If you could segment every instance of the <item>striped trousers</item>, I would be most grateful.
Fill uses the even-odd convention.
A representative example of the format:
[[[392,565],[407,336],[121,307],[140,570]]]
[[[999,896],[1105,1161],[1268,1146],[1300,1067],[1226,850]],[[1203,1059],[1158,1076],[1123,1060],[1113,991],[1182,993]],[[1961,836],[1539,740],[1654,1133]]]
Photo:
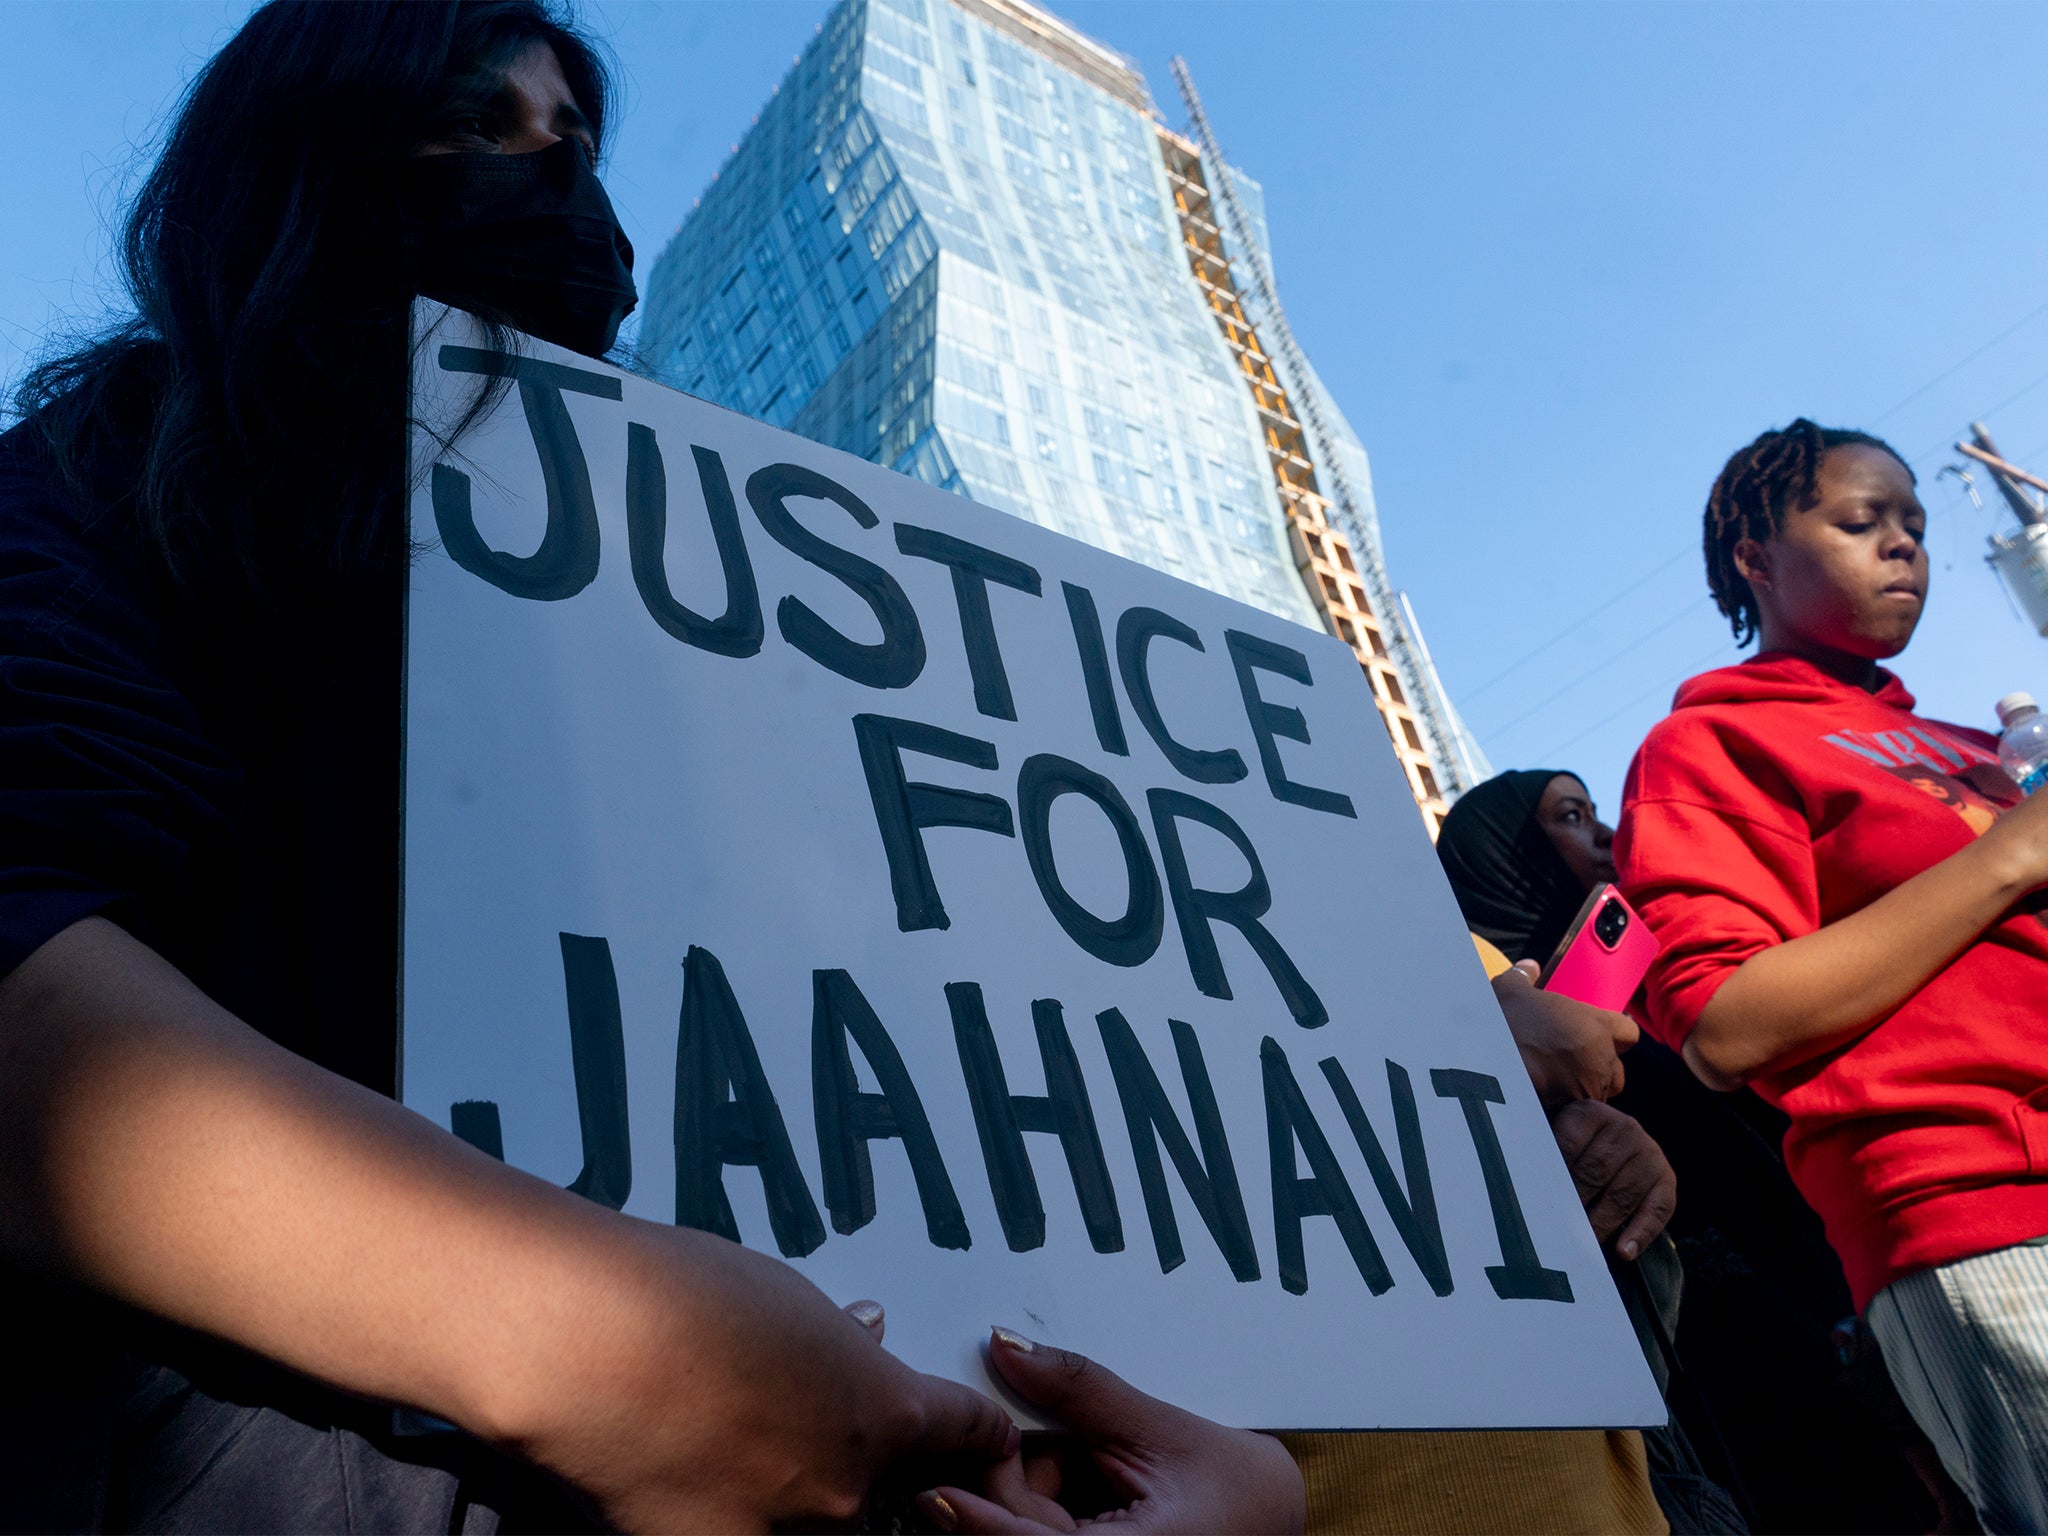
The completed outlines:
[[[1934,1444],[1946,1469],[1970,1498],[1987,1533],[2048,1533],[2048,1246],[2024,1244],[1907,1275],[1878,1293],[1866,1314],[1890,1375],[1912,1416]]]

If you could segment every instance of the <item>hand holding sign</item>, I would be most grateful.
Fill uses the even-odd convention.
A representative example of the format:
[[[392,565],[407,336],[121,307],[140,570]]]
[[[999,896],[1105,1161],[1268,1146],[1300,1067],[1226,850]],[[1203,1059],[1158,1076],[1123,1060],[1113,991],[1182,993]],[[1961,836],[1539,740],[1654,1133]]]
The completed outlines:
[[[1553,1116],[1553,1130],[1599,1241],[1614,1240],[1615,1251],[1623,1260],[1633,1260],[1665,1228],[1676,1208],[1677,1177],[1656,1142],[1636,1120],[1609,1105],[1593,1100],[1582,1100],[1566,1105]]]
[[[1627,1015],[1597,1008],[1536,987],[1536,965],[1524,960],[1493,979],[1494,992],[1540,1099],[1548,1111],[1579,1099],[1607,1100],[1624,1087],[1625,1071],[1619,1053],[1637,1040],[1640,1029]]]
[[[935,1489],[919,1499],[928,1519],[948,1531],[1018,1533],[1068,1532],[1101,1524],[1136,1532],[1300,1532],[1307,1512],[1302,1474],[1280,1442],[1267,1435],[1225,1427],[1142,1393],[1096,1362],[1073,1352],[1033,1343],[1007,1330],[995,1329],[990,1342],[990,1361],[1007,1386],[1073,1431],[994,1468],[980,1495],[955,1487]]]
[[[970,1464],[1001,1459],[1018,1449],[1019,1433],[1000,1407],[969,1388],[913,1371],[879,1346],[879,1313],[839,1308],[792,1268],[716,1237],[592,1212],[580,1242],[533,1270],[532,1281],[559,1296],[560,1328],[543,1331],[509,1420],[492,1435],[592,1497],[609,1525],[622,1530],[764,1530],[774,1526],[844,1525],[858,1518],[878,1475],[904,1458],[949,1458]]]

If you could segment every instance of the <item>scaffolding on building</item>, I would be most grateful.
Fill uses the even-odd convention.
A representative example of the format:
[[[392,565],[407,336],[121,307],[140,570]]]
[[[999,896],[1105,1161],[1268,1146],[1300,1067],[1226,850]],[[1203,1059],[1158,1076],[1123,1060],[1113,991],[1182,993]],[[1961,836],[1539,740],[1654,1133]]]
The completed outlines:
[[[1315,394],[1312,374],[1291,331],[1249,219],[1231,186],[1227,167],[1184,60],[1175,56],[1170,66],[1189,114],[1195,143],[1161,126],[1158,130],[1191,269],[1252,392],[1299,569],[1330,630],[1351,645],[1373,686],[1375,700],[1433,837],[1449,801],[1477,778],[1430,660],[1406,617],[1406,604],[1387,576],[1377,538],[1346,475],[1340,453]],[[1241,301],[1253,296],[1292,390],[1283,381]],[[1203,161],[1218,169],[1212,183]]]

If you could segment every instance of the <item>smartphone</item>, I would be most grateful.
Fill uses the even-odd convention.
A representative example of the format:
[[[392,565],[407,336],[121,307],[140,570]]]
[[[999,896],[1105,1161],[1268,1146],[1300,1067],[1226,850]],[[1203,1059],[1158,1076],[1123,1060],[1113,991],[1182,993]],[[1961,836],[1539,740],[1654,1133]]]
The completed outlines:
[[[1624,1011],[1662,946],[1615,886],[1603,882],[1590,893],[1573,923],[1544,967],[1538,986],[1605,1010]]]

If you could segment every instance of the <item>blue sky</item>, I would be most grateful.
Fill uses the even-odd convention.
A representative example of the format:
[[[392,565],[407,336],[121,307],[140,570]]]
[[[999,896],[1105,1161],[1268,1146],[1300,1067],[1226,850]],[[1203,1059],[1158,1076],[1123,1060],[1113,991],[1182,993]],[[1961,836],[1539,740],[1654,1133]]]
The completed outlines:
[[[1931,714],[1988,725],[1992,700],[2015,687],[2048,696],[2048,644],[2016,619],[1981,558],[1998,506],[1980,515],[1938,471],[1969,419],[1983,418],[2008,453],[2048,471],[2048,196],[2043,109],[2008,66],[2048,56],[2048,7],[2021,5],[1329,4],[1295,0],[1066,0],[1061,14],[1139,61],[1178,127],[1166,58],[1186,55],[1226,150],[1265,184],[1281,295],[1304,345],[1371,452],[1392,574],[1409,591],[1447,684],[1497,765],[1576,768],[1611,810],[1629,757],[1680,677],[1736,655],[1699,573],[1699,512],[1721,461],[1758,431],[1800,413],[1885,434],[1921,474],[1935,584],[1927,620],[1899,668]],[[90,319],[109,300],[104,233],[163,113],[190,72],[247,11],[246,0],[40,4],[7,6],[0,92],[20,125],[0,228],[0,370],[11,379],[56,321]],[[828,7],[813,0],[601,0],[583,13],[619,56],[629,91],[607,178],[645,270]]]

